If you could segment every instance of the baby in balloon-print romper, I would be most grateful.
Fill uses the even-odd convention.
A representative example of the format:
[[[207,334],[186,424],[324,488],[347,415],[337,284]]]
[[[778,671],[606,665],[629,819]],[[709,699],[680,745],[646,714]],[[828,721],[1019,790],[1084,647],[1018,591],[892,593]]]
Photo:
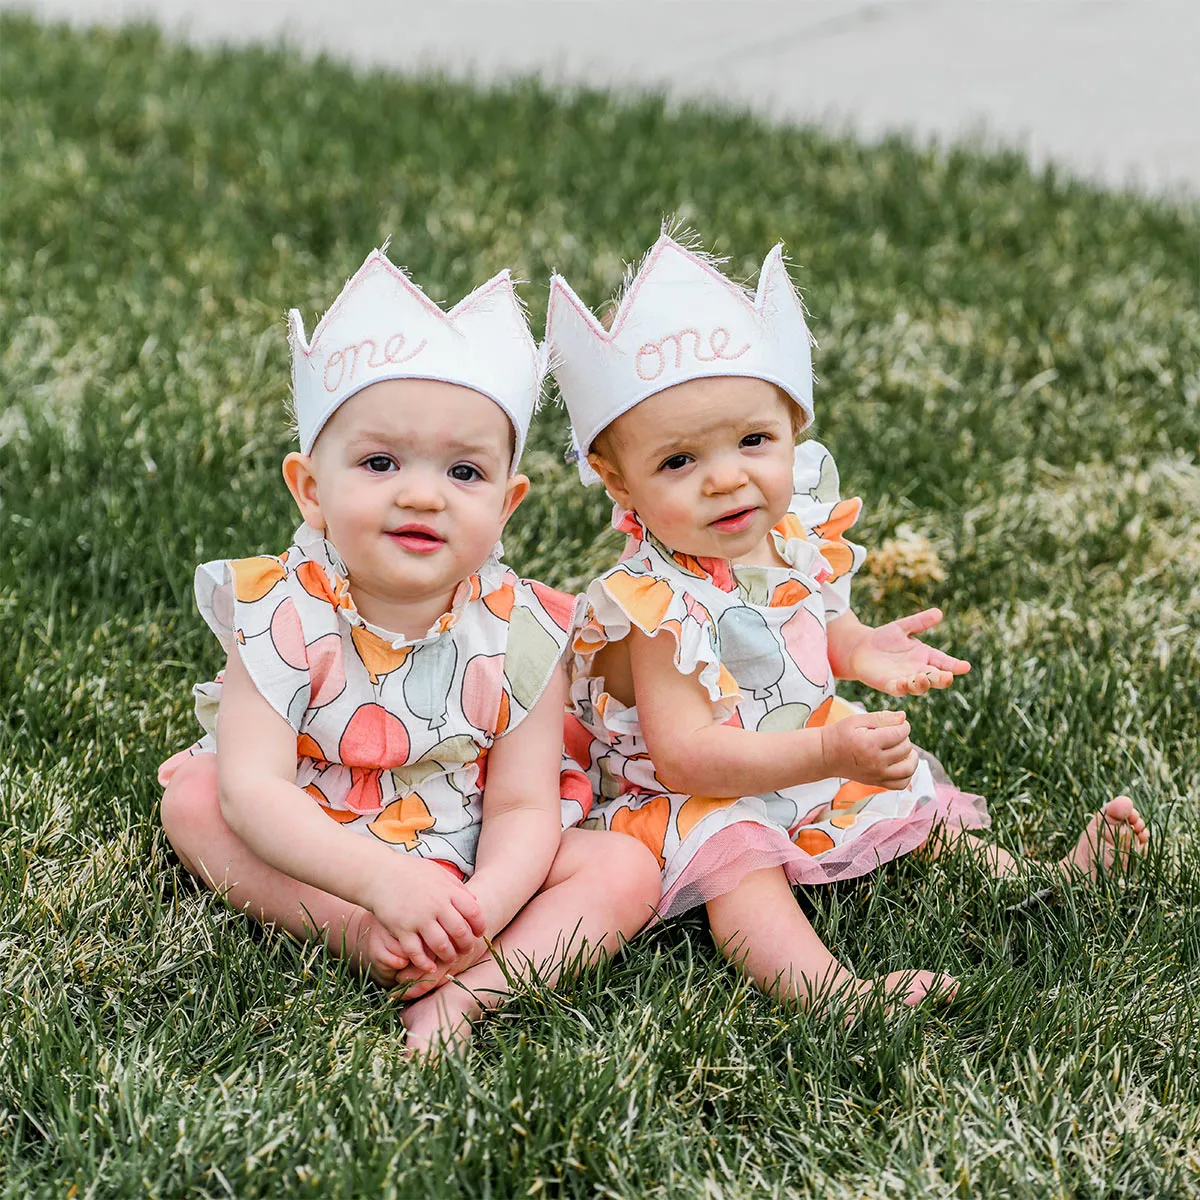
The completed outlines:
[[[472,1017],[506,999],[513,981],[536,967],[545,979],[592,952],[611,951],[649,918],[660,887],[652,855],[627,836],[575,828],[586,811],[559,791],[565,666],[574,599],[516,575],[498,560],[498,537],[530,485],[516,469],[540,387],[543,361],[505,271],[445,313],[379,250],[369,256],[307,341],[299,313],[291,313],[293,384],[302,452],[286,456],[283,475],[305,521],[284,553],[202,564],[196,571],[196,603],[228,655],[223,677],[195,688],[204,739],[163,763],[163,825],[184,866],[240,909],[353,959],[384,985],[403,985],[408,1044],[415,1054],[466,1041]]]
[[[983,800],[952,788],[934,759],[912,746],[903,712],[864,713],[835,695],[835,678],[854,679],[898,697],[948,686],[970,666],[917,640],[942,618],[934,609],[874,629],[860,623],[849,607],[850,582],[865,553],[844,536],[860,515],[860,500],[842,498],[832,455],[816,441],[795,442],[813,420],[810,341],[801,306],[778,247],[766,258],[755,295],[727,280],[714,261],[663,234],[604,321],[598,322],[560,276],[552,279],[547,339],[585,482],[602,482],[615,502],[614,525],[628,536],[622,560],[590,585],[574,639],[563,792],[596,802],[588,823],[634,835],[654,853],[663,877],[659,916],[669,917],[703,903],[716,943],[764,990],[806,1003],[837,990],[853,1001],[875,985],[853,977],[818,939],[789,887],[855,877],[923,845],[932,853],[989,824]],[[1116,797],[1092,818],[1061,869],[1084,878],[1147,844],[1146,825],[1128,797]],[[955,980],[929,971],[897,971],[876,982],[894,1003],[915,1004],[928,994],[952,994]],[[979,855],[998,875],[1018,868],[1012,855],[981,841]]]

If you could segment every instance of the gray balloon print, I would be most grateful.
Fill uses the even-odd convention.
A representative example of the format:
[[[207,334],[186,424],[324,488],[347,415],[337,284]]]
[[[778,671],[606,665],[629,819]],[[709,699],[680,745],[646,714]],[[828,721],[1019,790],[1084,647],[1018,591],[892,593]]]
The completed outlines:
[[[403,684],[403,693],[406,704],[413,713],[427,722],[432,730],[437,731],[446,724],[448,698],[454,678],[458,653],[452,637],[443,636],[416,648],[411,657],[411,664]]]
[[[785,661],[782,649],[761,614],[751,608],[737,605],[726,610],[719,620],[718,624],[722,663],[730,671],[741,689],[751,688],[755,699],[766,699],[782,678],[785,668]]]

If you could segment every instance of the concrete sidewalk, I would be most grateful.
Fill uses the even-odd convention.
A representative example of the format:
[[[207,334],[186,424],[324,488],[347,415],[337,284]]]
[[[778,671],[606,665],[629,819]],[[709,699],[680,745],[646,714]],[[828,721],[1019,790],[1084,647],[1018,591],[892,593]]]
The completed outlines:
[[[894,129],[943,140],[980,135],[987,142],[1024,148],[1036,164],[1051,161],[1110,185],[1200,195],[1200,0],[875,0],[484,0],[419,3],[378,0],[39,0],[0,0],[0,7],[29,10],[42,19],[107,24],[146,18],[195,43],[279,41],[365,65],[410,71],[437,66],[456,78],[491,79],[535,72],[554,82],[661,88],[677,98],[709,98],[747,106],[774,118],[818,122],[876,137]]]

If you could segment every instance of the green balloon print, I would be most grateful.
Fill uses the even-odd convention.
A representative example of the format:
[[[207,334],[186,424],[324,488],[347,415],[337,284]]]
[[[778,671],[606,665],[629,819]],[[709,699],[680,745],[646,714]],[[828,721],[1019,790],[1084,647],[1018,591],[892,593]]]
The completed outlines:
[[[747,604],[755,606],[767,606],[769,602],[768,574],[766,568],[752,567],[744,567],[735,572],[739,596]]]
[[[836,465],[831,455],[826,454],[820,463],[818,483],[810,491],[811,498],[822,503],[836,502],[839,497],[839,478]]]
[[[414,714],[427,722],[432,730],[437,731],[445,725],[449,693],[453,683],[458,654],[454,641],[450,636],[442,636],[416,647],[410,659],[411,665],[404,681],[403,693],[406,704]]]
[[[532,612],[522,607],[515,607],[511,613],[505,660],[505,674],[512,697],[527,711],[535,702],[561,652],[558,642],[541,624]]]
[[[791,702],[769,711],[758,721],[757,732],[782,732],[802,729],[812,712],[811,706],[802,702]]]

